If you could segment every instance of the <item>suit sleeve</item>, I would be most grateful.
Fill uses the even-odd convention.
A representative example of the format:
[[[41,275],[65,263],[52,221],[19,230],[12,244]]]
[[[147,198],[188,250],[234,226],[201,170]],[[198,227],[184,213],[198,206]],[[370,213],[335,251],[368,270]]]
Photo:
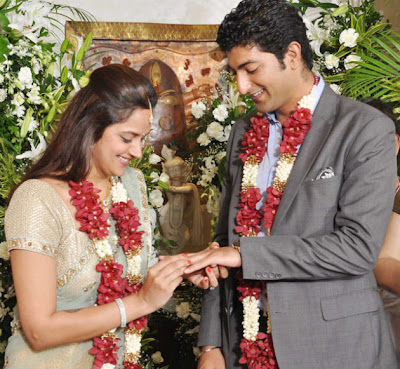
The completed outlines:
[[[337,210],[334,220],[333,232],[306,238],[296,235],[274,235],[267,237],[250,237],[241,239],[241,247],[243,274],[245,279],[280,280],[318,280],[340,278],[365,274],[373,270],[384,238],[393,204],[396,170],[393,122],[380,115],[360,127],[356,138],[349,147],[343,170],[342,184],[339,191]],[[306,216],[306,206],[301,213]]]

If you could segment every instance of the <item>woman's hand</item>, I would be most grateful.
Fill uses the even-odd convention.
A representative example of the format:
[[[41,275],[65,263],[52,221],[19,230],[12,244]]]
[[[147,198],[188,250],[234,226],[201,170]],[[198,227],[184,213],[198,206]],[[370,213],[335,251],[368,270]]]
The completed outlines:
[[[188,258],[187,254],[181,254],[164,258],[151,268],[149,269],[143,286],[139,292],[139,296],[143,299],[144,303],[148,306],[148,313],[158,310],[161,307],[165,305],[172,296],[175,289],[183,280],[183,275],[184,271],[191,262]]]
[[[184,273],[188,275],[194,273],[210,266],[213,267],[217,266],[226,268],[239,267],[242,265],[241,256],[238,250],[232,247],[228,247],[216,248],[213,243],[211,246],[204,250],[198,253],[188,254],[191,261],[191,265],[185,269]],[[224,275],[228,272],[225,270]]]

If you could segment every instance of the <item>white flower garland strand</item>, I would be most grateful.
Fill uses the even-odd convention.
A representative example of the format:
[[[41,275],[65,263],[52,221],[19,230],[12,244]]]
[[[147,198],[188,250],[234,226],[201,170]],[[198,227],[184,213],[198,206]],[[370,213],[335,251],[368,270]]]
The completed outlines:
[[[125,331],[125,356],[132,357],[136,360],[140,357],[141,345],[141,336],[140,332],[133,329]],[[112,202],[112,204],[120,202],[128,203],[128,194],[123,184],[119,181],[118,177],[111,177],[112,186],[110,191],[110,195]],[[135,278],[142,278],[140,270],[142,259],[140,253],[140,249],[138,254],[129,253],[125,254],[127,259],[127,270],[126,274],[134,277]],[[108,236],[94,241],[96,252],[100,260],[112,259],[114,258],[112,248],[108,241]],[[102,365],[102,369],[114,369],[117,367],[112,364],[106,363]],[[115,334],[115,329],[111,329],[107,334]],[[103,210],[108,213],[108,207]]]
[[[243,306],[243,337],[251,341],[256,341],[259,330],[259,320],[260,310],[258,306],[258,300],[253,296],[247,296],[242,300]],[[281,154],[277,166],[273,183],[274,188],[282,184],[286,184],[294,164],[296,157],[290,154]],[[242,182],[242,192],[248,188],[256,188],[259,165],[254,157],[250,156],[244,164]],[[312,111],[316,103],[316,99],[313,95],[317,85],[313,85],[310,93],[302,98],[297,104],[299,108],[306,108]]]

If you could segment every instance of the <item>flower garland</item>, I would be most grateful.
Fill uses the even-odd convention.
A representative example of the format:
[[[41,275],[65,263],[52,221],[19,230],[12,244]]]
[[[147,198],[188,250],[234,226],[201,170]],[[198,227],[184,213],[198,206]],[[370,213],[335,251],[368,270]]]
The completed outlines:
[[[69,181],[71,201],[77,210],[75,217],[81,224],[80,231],[86,232],[93,243],[100,261],[96,268],[101,274],[101,281],[98,290],[97,304],[101,305],[138,292],[142,286],[142,276],[140,272],[141,260],[140,251],[143,247],[141,241],[143,231],[139,231],[140,222],[139,211],[128,197],[127,192],[123,185],[116,177],[112,177],[111,199],[112,207],[107,211],[106,201],[103,208],[98,194],[101,190],[94,188],[92,183],[86,180],[79,183]],[[113,369],[117,363],[117,354],[118,350],[117,343],[119,339],[113,330],[93,339],[93,346],[88,353],[95,355],[93,369]],[[145,316],[128,323],[125,329],[125,351],[123,364],[125,369],[140,369],[143,367],[138,363],[141,347],[141,331],[147,327],[147,317]],[[116,222],[115,226],[119,245],[123,248],[127,261],[127,269],[126,278],[122,277],[124,267],[115,261],[112,248],[108,241],[110,223],[109,212]]]
[[[255,207],[262,196],[256,182],[260,163],[261,163],[266,152],[269,135],[269,123],[267,118],[259,112],[251,120],[251,126],[243,136],[242,145],[242,152],[239,156],[244,163],[239,208],[236,218],[237,224],[234,230],[243,237],[256,236],[261,230],[261,220],[268,235],[270,235],[275,216],[288,179],[296,159],[298,147],[303,143],[306,134],[311,127],[312,116],[311,112],[316,102],[313,93],[318,83],[318,77],[314,75],[314,84],[310,94],[302,98],[289,118],[283,124],[283,139],[279,149],[281,155],[278,162],[272,186],[267,188],[267,198],[261,211]],[[249,369],[274,369],[278,368],[272,341],[270,319],[270,315],[268,310],[267,333],[259,332],[259,299],[263,289],[262,281],[256,281],[244,280],[241,273],[237,275],[238,283],[237,289],[240,294],[240,300],[243,304],[243,338],[240,345],[242,355],[239,362],[247,365]]]

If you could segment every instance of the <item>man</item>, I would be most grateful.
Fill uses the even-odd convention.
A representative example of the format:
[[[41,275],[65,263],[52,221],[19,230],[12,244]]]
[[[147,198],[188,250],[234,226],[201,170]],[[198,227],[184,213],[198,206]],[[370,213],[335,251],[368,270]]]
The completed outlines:
[[[227,52],[229,66],[236,75],[240,92],[252,98],[260,115],[235,122],[227,147],[227,170],[224,183],[220,215],[215,240],[222,246],[228,246],[240,240],[240,247],[211,248],[190,257],[192,264],[185,272],[191,273],[208,265],[221,265],[242,270],[243,279],[232,268],[228,278],[207,292],[203,304],[198,345],[202,347],[198,369],[262,368],[299,369],[342,369],[397,368],[388,326],[373,271],[389,220],[395,184],[394,124],[380,112],[369,106],[337,95],[320,79],[312,74],[312,53],[306,37],[304,24],[294,7],[282,0],[243,0],[224,20],[219,29],[217,41],[223,51]],[[262,317],[255,323],[259,309]],[[239,298],[246,304],[245,313]],[[265,334],[271,328],[272,337]]]

